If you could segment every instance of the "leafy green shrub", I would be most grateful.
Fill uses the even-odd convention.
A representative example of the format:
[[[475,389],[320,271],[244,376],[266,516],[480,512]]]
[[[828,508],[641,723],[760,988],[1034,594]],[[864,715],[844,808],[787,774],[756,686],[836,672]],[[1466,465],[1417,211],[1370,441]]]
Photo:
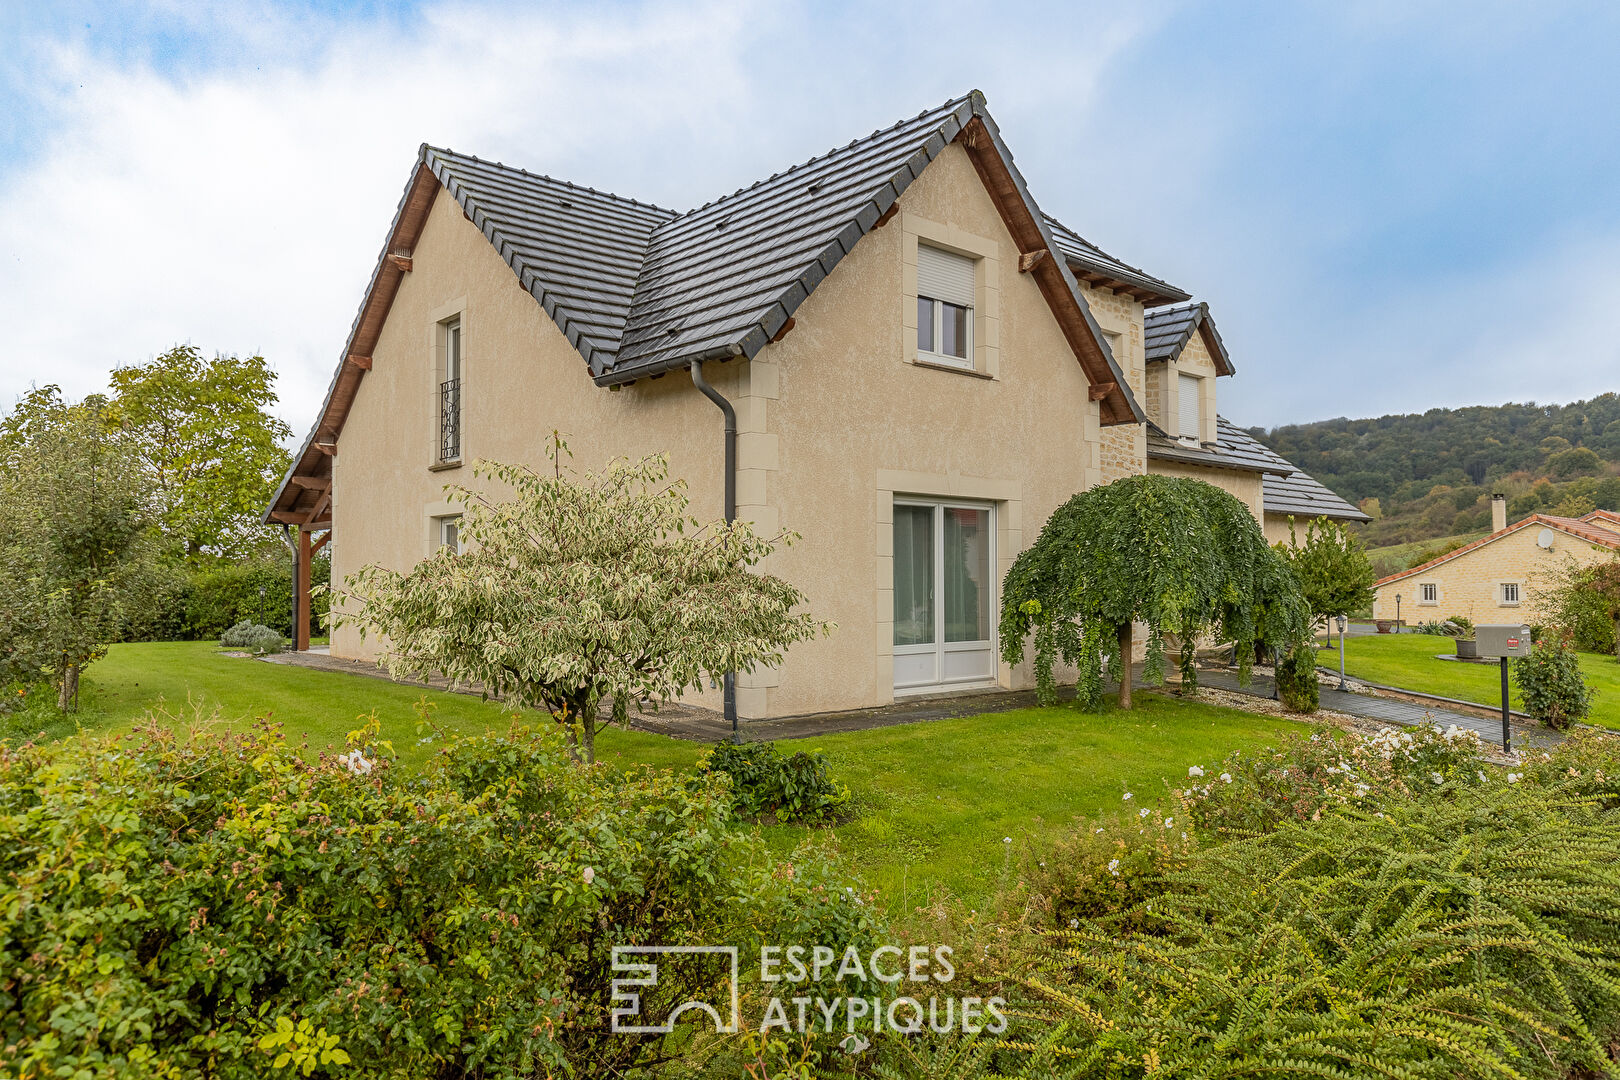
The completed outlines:
[[[776,861],[758,838],[729,827],[730,800],[721,783],[660,771],[572,765],[558,733],[523,730],[453,742],[422,775],[390,769],[385,744],[358,743],[340,758],[309,760],[266,724],[247,735],[175,734],[169,721],[129,736],[67,740],[50,746],[0,744],[0,1055],[0,1075],[264,1077],[282,1060],[337,1076],[620,1076],[666,1052],[664,1044],[609,1033],[613,945],[808,942],[870,950],[877,926],[869,906],[835,887],[815,860]],[[647,1014],[711,991],[713,974],[670,965],[645,997]]]
[[[733,805],[739,814],[753,819],[763,814],[773,815],[778,822],[822,823],[830,819],[849,798],[849,790],[830,779],[826,757],[820,750],[800,751],[785,758],[771,741],[737,744],[726,742],[714,745],[699,761],[699,772],[728,775]]]
[[[1576,655],[1558,633],[1536,639],[1532,653],[1514,660],[1514,674],[1526,713],[1556,730],[1566,730],[1590,713],[1593,693],[1581,673]]]
[[[1291,647],[1275,668],[1276,685],[1280,699],[1286,708],[1293,712],[1305,714],[1314,713],[1319,708],[1319,682],[1316,670],[1315,649],[1310,643],[1298,643]]]
[[[267,652],[278,651],[284,646],[285,642],[280,632],[269,627],[243,620],[225,631],[220,640],[221,645],[228,648],[244,648],[261,655]]]
[[[290,556],[284,559],[259,559],[201,570],[194,575],[187,600],[187,622],[191,633],[200,639],[216,638],[239,621],[250,620],[285,629],[290,626],[292,575]],[[311,634],[319,634],[330,602],[323,589],[314,589],[311,600]],[[331,561],[327,558],[316,558],[311,565],[312,585],[319,586],[329,583]]]
[[[1048,932],[1008,961],[1005,974],[1024,988],[1005,1041],[992,1051],[995,1075],[1033,1077],[1398,1075],[1411,1077],[1615,1075],[1611,1049],[1620,1025],[1620,811],[1615,800],[1620,758],[1613,743],[1578,740],[1575,747],[1546,754],[1533,769],[1488,775],[1463,787],[1451,779],[1390,796],[1375,809],[1352,800],[1254,837],[1198,848],[1167,862],[1157,879],[1123,897],[1130,908]],[[1141,932],[1121,933],[1126,918],[1141,924]]]
[[[1467,617],[1458,615],[1449,615],[1445,621],[1457,628],[1457,636],[1467,639],[1473,639],[1475,630],[1475,623]]]

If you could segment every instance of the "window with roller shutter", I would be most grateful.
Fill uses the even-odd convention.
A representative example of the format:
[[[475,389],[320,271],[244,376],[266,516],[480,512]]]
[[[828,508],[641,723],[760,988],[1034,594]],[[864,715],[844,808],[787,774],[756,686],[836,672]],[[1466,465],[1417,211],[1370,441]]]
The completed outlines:
[[[1184,440],[1197,442],[1201,437],[1201,378],[1180,373],[1178,385],[1179,425],[1178,435]]]
[[[973,367],[973,310],[976,270],[974,259],[920,243],[918,249],[917,297],[918,309],[918,349],[920,357],[935,362],[968,368]]]

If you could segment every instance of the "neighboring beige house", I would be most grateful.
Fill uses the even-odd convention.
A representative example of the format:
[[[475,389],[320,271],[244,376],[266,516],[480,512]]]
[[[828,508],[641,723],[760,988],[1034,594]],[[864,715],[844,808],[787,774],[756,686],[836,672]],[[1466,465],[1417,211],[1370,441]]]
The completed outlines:
[[[1493,531],[1486,537],[1377,583],[1373,615],[1375,619],[1400,619],[1408,625],[1462,615],[1478,625],[1537,621],[1543,613],[1536,606],[1537,590],[1549,584],[1550,575],[1571,561],[1584,565],[1613,560],[1620,551],[1620,515],[1598,509],[1578,519],[1535,514],[1508,526],[1505,497],[1497,494],[1492,499]]]
[[[475,458],[541,463],[551,430],[566,432],[577,465],[596,469],[612,458],[665,452],[703,518],[733,510],[768,534],[791,529],[803,538],[763,567],[803,588],[815,615],[838,623],[831,637],[797,646],[780,669],[739,676],[733,710],[744,719],[877,706],[911,694],[1033,684],[1030,672],[997,661],[998,583],[1053,510],[1076,492],[1150,467],[1149,383],[1166,364],[1146,351],[1148,311],[1190,300],[1189,294],[1107,255],[1039,210],[978,93],[969,94],[690,211],[678,212],[424,145],[322,410],[265,518],[299,528],[302,563],[330,538],[335,582],[372,562],[402,569],[459,539],[456,507],[442,493],[446,482],[468,483]],[[1239,467],[1223,452],[1204,476],[1263,477],[1264,495],[1247,499],[1259,518],[1271,507],[1269,480],[1291,466]],[[377,646],[342,627],[331,638],[335,656],[369,657]],[[1209,378],[1207,428],[1222,445]],[[723,409],[735,412],[735,439],[724,432]],[[696,702],[720,708],[720,694],[704,693]]]
[[[1301,535],[1308,519],[1318,517],[1350,522],[1368,522],[1365,514],[1217,413],[1217,380],[1235,374],[1234,366],[1204,302],[1159,308],[1146,313],[1144,325],[1147,368],[1145,408],[1148,417],[1146,447],[1148,473],[1203,479],[1224,489],[1248,506],[1262,525],[1267,540],[1273,544],[1290,540],[1290,520]]]

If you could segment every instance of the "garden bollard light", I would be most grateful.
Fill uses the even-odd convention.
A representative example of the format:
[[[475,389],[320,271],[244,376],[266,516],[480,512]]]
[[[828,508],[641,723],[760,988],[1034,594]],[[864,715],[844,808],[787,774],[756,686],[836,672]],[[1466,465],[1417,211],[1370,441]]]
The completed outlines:
[[[1342,614],[1337,617],[1339,636],[1340,666],[1340,683],[1338,688],[1342,691],[1347,690],[1345,674],[1345,634],[1347,627],[1347,617]]]

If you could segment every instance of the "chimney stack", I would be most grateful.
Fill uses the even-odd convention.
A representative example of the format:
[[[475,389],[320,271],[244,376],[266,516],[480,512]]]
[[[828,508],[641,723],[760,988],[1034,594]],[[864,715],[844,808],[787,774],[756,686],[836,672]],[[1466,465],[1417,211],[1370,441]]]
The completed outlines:
[[[1506,494],[1494,493],[1491,500],[1491,509],[1492,531],[1497,532],[1506,528],[1507,524]]]

